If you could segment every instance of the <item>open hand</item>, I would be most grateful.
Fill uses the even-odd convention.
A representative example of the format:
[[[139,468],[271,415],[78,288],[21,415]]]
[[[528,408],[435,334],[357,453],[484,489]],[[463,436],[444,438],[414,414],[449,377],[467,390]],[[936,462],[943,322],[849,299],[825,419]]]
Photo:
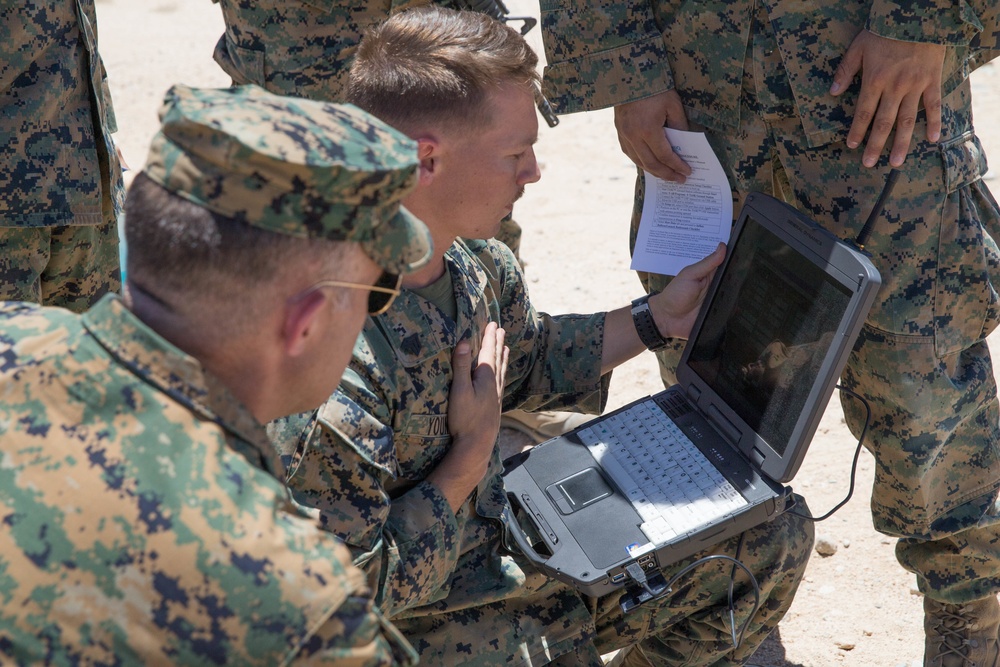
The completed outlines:
[[[491,458],[499,430],[501,407],[509,350],[504,344],[505,331],[492,322],[487,325],[475,367],[473,367],[470,341],[460,341],[453,354],[453,378],[449,400],[448,425],[453,440],[449,452],[426,478],[442,492],[454,511],[458,510],[485,475]]]
[[[885,38],[863,29],[852,42],[836,71],[830,93],[837,96],[847,89],[858,72],[862,72],[862,83],[852,124],[846,140],[848,147],[855,148],[861,144],[867,131],[869,137],[861,160],[867,168],[875,165],[891,131],[896,130],[890,153],[890,166],[899,167],[907,156],[920,102],[922,99],[927,119],[927,141],[939,141],[941,131],[942,75],[945,47],[938,44],[899,41]]]
[[[473,368],[470,341],[462,341],[456,346],[453,358],[453,368],[454,374],[449,401],[448,427],[453,438],[488,439],[492,444],[499,428],[501,402],[509,351],[504,344],[505,331],[494,322],[490,322],[486,327],[477,362]]]

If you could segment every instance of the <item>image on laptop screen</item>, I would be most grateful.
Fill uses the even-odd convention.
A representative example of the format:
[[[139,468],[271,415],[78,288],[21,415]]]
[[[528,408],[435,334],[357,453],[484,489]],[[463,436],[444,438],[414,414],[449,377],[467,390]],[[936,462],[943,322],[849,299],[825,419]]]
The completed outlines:
[[[805,259],[776,236],[759,225],[750,217],[737,240],[732,246],[733,256],[698,335],[691,343],[688,364],[709,387],[719,396],[782,457],[784,451],[852,295],[851,291]]]

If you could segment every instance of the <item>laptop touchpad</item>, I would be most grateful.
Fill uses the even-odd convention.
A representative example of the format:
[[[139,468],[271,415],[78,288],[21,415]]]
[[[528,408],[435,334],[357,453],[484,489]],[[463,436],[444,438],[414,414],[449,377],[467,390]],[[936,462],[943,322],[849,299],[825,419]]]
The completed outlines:
[[[604,479],[600,472],[595,467],[590,467],[554,483],[546,487],[546,492],[562,514],[567,515],[580,510],[600,500],[613,494],[613,490]]]

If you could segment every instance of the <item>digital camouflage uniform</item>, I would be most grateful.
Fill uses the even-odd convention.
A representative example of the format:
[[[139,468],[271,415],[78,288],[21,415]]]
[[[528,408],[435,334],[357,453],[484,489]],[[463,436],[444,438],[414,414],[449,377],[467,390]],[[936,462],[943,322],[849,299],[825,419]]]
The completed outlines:
[[[117,221],[124,197],[122,170],[110,134],[117,130],[103,64],[98,54],[94,0],[41,0],[29,3],[8,3],[0,12],[0,160],[0,247],[0,299],[25,300],[83,311],[105,293],[121,290]]]
[[[600,654],[644,640],[650,651],[675,659],[684,654],[691,665],[740,664],[776,624],[790,603],[810,553],[813,527],[790,514],[745,534],[741,557],[760,582],[763,603],[739,652],[732,652],[725,603],[731,565],[708,564],[680,582],[671,597],[623,617],[616,593],[596,600],[538,572],[524,558],[503,548],[500,515],[506,500],[496,451],[487,475],[456,516],[439,490],[424,480],[446,454],[451,443],[447,422],[453,348],[463,339],[478,344],[490,320],[504,328],[510,353],[504,408],[574,408],[593,413],[603,409],[610,375],[599,376],[605,313],[551,317],[531,308],[519,266],[509,250],[495,241],[457,241],[444,256],[456,301],[456,321],[418,294],[405,290],[388,312],[368,321],[338,392],[314,415],[303,415],[271,425],[272,434],[289,468],[289,484],[297,501],[319,510],[323,525],[345,539],[377,590],[376,601],[420,653],[422,665],[536,665],[548,663],[601,666]],[[738,575],[736,589],[736,622],[746,620],[754,594]],[[712,550],[735,556],[735,538]]]
[[[348,550],[296,511],[279,479],[283,469],[262,428],[234,397],[191,358],[161,339],[110,295],[83,316],[11,301],[0,307],[0,393],[0,419],[5,425],[0,461],[0,509],[6,526],[0,534],[0,653],[5,664],[113,664],[280,664],[325,658],[333,664],[390,664],[394,652],[405,657],[404,642],[392,643],[391,629],[373,605],[363,574],[351,565]]]
[[[220,380],[141,321],[111,294],[83,315],[22,303],[0,303],[0,517],[0,661],[4,664],[242,665],[331,664],[350,666],[413,664],[414,651],[374,606],[368,584],[344,545],[299,511],[283,483],[284,468],[262,425]],[[200,91],[177,86],[168,93],[161,132],[154,139],[144,174],[171,192],[212,211],[273,233],[356,242],[384,269],[398,272],[424,264],[432,246],[426,228],[398,206],[416,181],[416,144],[356,108],[276,97],[259,89]]]
[[[996,54],[978,47],[996,48],[996,3],[943,0],[804,0],[758,3],[742,0],[721,3],[669,0],[648,3],[580,0],[543,0],[542,18],[548,63],[544,91],[561,114],[620,104],[676,88],[694,130],[705,130],[732,183],[735,212],[752,189],[774,194],[796,206],[843,239],[856,236],[873,206],[888,173],[888,150],[872,170],[861,166],[862,147],[848,149],[845,142],[861,79],[839,99],[827,94],[840,58],[862,28],[895,39],[945,44],[943,128],[940,143],[926,142],[926,120],[921,112],[902,174],[866,247],[882,275],[883,286],[843,377],[844,384],[865,396],[874,411],[866,444],[878,461],[871,505],[876,529],[900,538],[896,554],[927,596],[954,603],[981,598],[1000,589],[1000,505],[1000,455],[996,390],[985,337],[997,324],[1000,211],[981,178],[988,166],[972,124],[968,70]],[[842,398],[851,431],[860,433],[865,414],[858,402]],[[646,275],[647,289],[661,290],[669,277]],[[666,353],[660,361],[670,374],[678,356]]]
[[[214,59],[236,83],[254,83],[276,93],[337,102],[344,101],[353,54],[366,31],[395,13],[414,7],[431,4],[433,0],[212,0],[221,6],[227,29],[215,47]],[[508,246],[518,255],[522,231],[518,224],[508,217],[503,220],[496,238]],[[438,3],[455,8],[455,2],[445,1]]]

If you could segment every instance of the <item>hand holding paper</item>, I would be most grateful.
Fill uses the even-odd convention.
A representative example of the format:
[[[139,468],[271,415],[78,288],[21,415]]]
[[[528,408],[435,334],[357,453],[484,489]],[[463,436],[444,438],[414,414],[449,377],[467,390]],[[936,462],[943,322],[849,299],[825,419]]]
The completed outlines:
[[[719,161],[708,143],[704,133],[663,128],[674,150],[693,170],[684,184],[663,181],[645,171],[645,199],[631,265],[631,269],[675,276],[682,268],[711,254],[720,242],[725,243],[729,239],[733,217],[732,191]]]

